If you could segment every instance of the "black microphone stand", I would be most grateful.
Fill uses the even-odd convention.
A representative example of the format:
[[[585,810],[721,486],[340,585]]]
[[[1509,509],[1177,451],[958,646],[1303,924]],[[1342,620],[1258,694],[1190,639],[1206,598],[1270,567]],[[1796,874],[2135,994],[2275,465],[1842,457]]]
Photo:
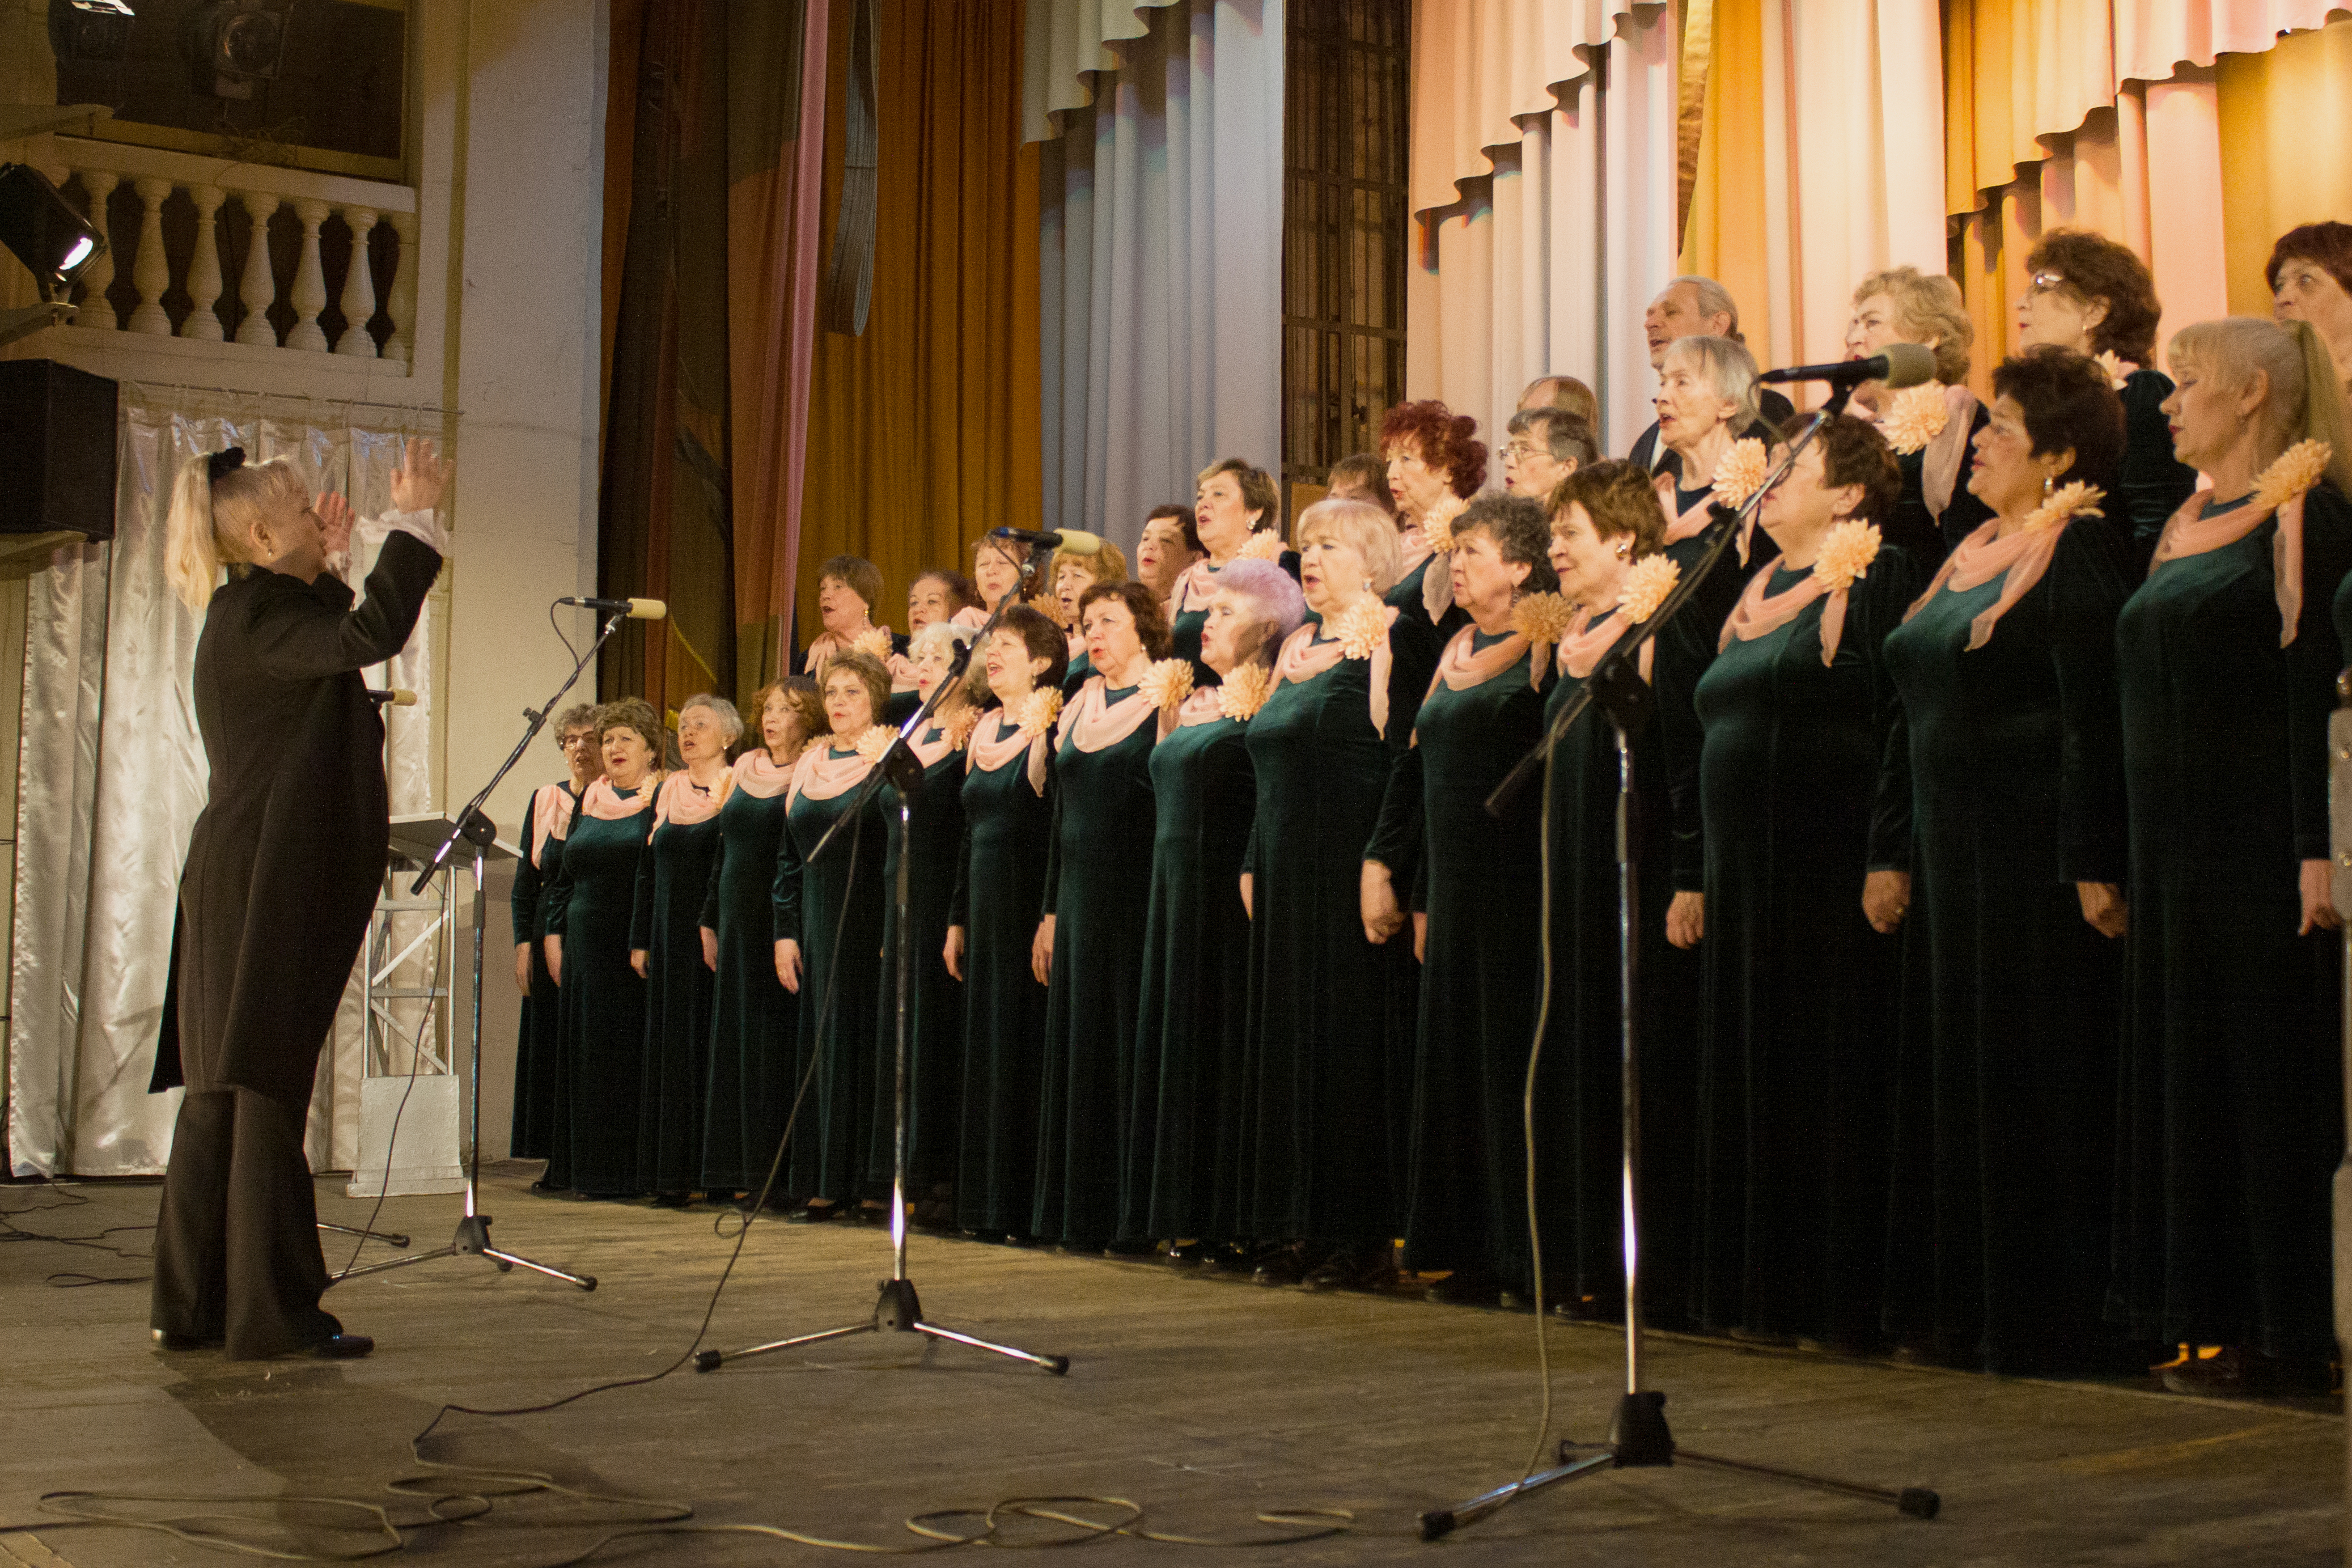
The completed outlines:
[[[1737,512],[1717,506],[1706,551],[1650,617],[1604,656],[1581,691],[1570,700],[1547,732],[1494,790],[1485,805],[1498,817],[1539,773],[1548,774],[1555,748],[1589,707],[1598,706],[1612,721],[1619,763],[1619,788],[1615,817],[1618,866],[1622,1068],[1622,1170],[1625,1285],[1625,1391],[1619,1398],[1602,1449],[1577,1454],[1566,1440],[1559,1445],[1557,1467],[1524,1476],[1452,1508],[1424,1511],[1418,1520],[1421,1540],[1435,1541],[1537,1489],[1611,1468],[1697,1464],[1896,1506],[1905,1515],[1932,1520],[1941,1508],[1937,1493],[1925,1488],[1884,1489],[1696,1452],[1676,1445],[1664,1414],[1664,1392],[1644,1388],[1642,1363],[1643,1335],[1638,1272],[1640,1120],[1638,1026],[1639,920],[1633,739],[1654,705],[1654,693],[1639,674],[1639,652],[1680,612],[1719,563],[1745,521],[1785,476],[1826,421],[1842,413],[1852,388],[1842,383],[1793,441],[1780,463]]]
[[[478,1210],[482,1001],[487,911],[484,891],[487,849],[498,837],[495,824],[480,807],[521,759],[560,702],[629,614],[625,608],[609,615],[595,641],[575,659],[575,666],[554,693],[539,710],[526,710],[527,728],[504,763],[453,820],[452,829],[412,883],[411,896],[421,893],[436,875],[446,870],[461,839],[471,847],[473,885],[472,955],[473,970],[471,1081],[468,1086],[467,1159],[462,1215],[451,1243],[443,1247],[352,1268],[334,1276],[336,1281],[446,1258],[472,1255],[490,1259],[502,1273],[520,1266],[593,1292],[596,1279],[550,1266],[492,1246],[488,1232],[492,1216]]]
[[[1040,1354],[952,1331],[927,1320],[907,1266],[909,1135],[909,1026],[912,970],[910,866],[914,852],[910,808],[923,784],[923,766],[909,748],[947,691],[963,677],[971,652],[995,630],[1008,607],[1021,600],[1046,552],[1034,547],[1023,563],[1020,580],[1003,597],[971,641],[956,648],[950,668],[918,710],[907,721],[857,788],[847,807],[804,858],[813,863],[824,854],[845,825],[853,823],[886,781],[897,786],[900,857],[892,891],[897,933],[892,951],[895,1004],[894,1163],[890,1216],[892,1274],[877,1284],[877,1300],[869,1318],[856,1323],[770,1342],[731,1352],[702,1351],[694,1358],[698,1372],[710,1372],[731,1361],[868,1332],[910,1332],[960,1344],[1066,1374],[1068,1357]]]

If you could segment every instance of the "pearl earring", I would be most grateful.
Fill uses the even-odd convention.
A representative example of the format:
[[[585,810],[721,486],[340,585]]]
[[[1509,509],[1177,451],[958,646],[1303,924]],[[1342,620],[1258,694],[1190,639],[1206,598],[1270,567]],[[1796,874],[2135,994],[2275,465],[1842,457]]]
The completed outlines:
[[[2054,474],[2045,472],[2042,494],[2046,500],[2054,493]]]
[[[1622,560],[1630,557],[1630,542],[1622,541],[1615,546],[1614,552],[1617,558]]]

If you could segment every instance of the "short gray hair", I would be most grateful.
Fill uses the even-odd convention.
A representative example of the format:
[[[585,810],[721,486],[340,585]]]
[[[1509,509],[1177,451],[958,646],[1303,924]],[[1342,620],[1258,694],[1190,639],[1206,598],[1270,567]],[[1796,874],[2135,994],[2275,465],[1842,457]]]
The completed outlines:
[[[1260,662],[1271,662],[1276,649],[1303,623],[1306,608],[1298,584],[1277,563],[1253,558],[1241,558],[1220,569],[1214,580],[1218,592],[1231,592],[1252,605],[1255,618],[1270,628],[1265,641],[1252,653]]]
[[[1395,585],[1402,571],[1402,550],[1395,523],[1386,512],[1371,503],[1349,498],[1327,498],[1307,507],[1298,517],[1295,534],[1302,550],[1325,535],[1354,551],[1362,558],[1374,592],[1383,594]]]
[[[744,724],[737,708],[727,699],[707,692],[697,694],[687,699],[677,710],[681,722],[686,713],[698,707],[710,711],[719,724],[725,743],[731,745],[743,733]]]
[[[1515,436],[1532,435],[1544,443],[1556,461],[1586,464],[1598,460],[1599,451],[1589,423],[1570,411],[1555,406],[1538,405],[1519,410],[1507,421],[1507,433]]]
[[[1680,285],[1689,285],[1696,290],[1700,312],[1704,315],[1726,315],[1729,324],[1723,335],[1737,343],[1745,343],[1739,327],[1738,309],[1735,300],[1727,288],[1717,279],[1700,275],[1682,275],[1670,279],[1662,293]]]
[[[1659,365],[1662,370],[1679,360],[1693,363],[1710,382],[1720,397],[1738,405],[1730,423],[1736,437],[1759,417],[1757,397],[1757,365],[1743,343],[1729,338],[1711,336],[1688,336],[1674,340],[1665,348]]]
[[[910,659],[921,657],[936,646],[943,643],[957,646],[968,645],[972,639],[974,628],[956,624],[950,621],[933,622],[915,634],[908,644],[908,656]],[[952,654],[952,646],[947,651]]]

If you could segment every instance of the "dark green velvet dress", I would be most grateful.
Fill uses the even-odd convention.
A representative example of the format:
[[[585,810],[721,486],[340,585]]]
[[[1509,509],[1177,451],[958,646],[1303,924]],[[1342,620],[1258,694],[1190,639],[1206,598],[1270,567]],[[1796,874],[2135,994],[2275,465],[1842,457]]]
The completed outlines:
[[[1108,691],[1097,675],[1064,716],[1055,755],[1053,829],[1044,911],[1056,916],[1044,1038],[1037,1191],[1030,1234],[1083,1251],[1101,1247],[1118,1237],[1122,1174],[1129,1163],[1144,932],[1136,907],[1147,889],[1154,820],[1149,763],[1157,734],[1156,710],[1138,688]],[[1107,702],[1106,726],[1143,712],[1129,732],[1090,752],[1079,744],[1076,733],[1097,691]]]
[[[966,758],[934,724],[919,739],[919,759],[932,752],[910,816],[914,858],[908,868],[912,943],[907,1039],[908,1046],[908,1201],[925,1200],[935,1184],[955,1181],[959,1154],[963,1065],[964,986],[946,972],[943,948],[963,844],[964,826],[960,799]],[[876,1007],[874,1120],[868,1173],[869,1189],[887,1192],[894,1180],[898,1031],[896,880],[903,845],[898,825],[900,793],[886,784],[878,797],[887,829],[882,960]]]
[[[515,943],[529,945],[530,988],[520,1005],[509,1151],[509,1158],[546,1159],[554,1139],[556,1087],[562,1062],[560,992],[547,973],[543,938],[546,934],[544,894],[560,868],[564,837],[540,830],[537,805],[542,796],[562,798],[557,805],[566,831],[579,797],[568,783],[543,785],[533,796],[533,810],[524,825],[524,854],[518,863],[510,898],[511,928]]]
[[[698,924],[722,831],[716,814],[698,823],[663,822],[655,828],[640,863],[631,946],[647,952],[646,1007],[647,1023],[640,1132],[640,1186],[657,1194],[679,1194],[700,1186],[713,1022],[714,973],[703,962]],[[691,790],[691,781],[681,772],[665,783],[665,789]]]
[[[2116,631],[2129,823],[2130,927],[2111,1317],[2136,1339],[2244,1345],[2269,1355],[2321,1359],[2331,1353],[2330,1178],[2344,1148],[2338,1005],[2341,937],[2326,931],[2298,939],[2300,862],[2329,856],[2327,727],[2342,651],[2329,607],[2352,558],[2352,507],[2326,487],[2304,498],[2302,608],[2294,641],[2283,649],[2273,571],[2274,517],[2235,542],[2157,565],[2122,609]]]
[[[1082,647],[1069,658],[1063,684],[1063,690],[1066,702],[1074,699],[1093,673],[1090,657]]]
[[[1887,546],[1852,590],[1834,665],[1822,662],[1822,596],[1769,634],[1726,646],[1696,686],[1696,710],[1706,729],[1701,776],[1706,860],[1704,1026],[1699,1129],[1700,1214],[1695,1314],[1706,1326],[1864,1342],[1878,1332],[1885,1229],[1895,990],[1900,936],[1874,933],[1861,910],[1867,870],[1907,868],[1910,800],[1901,710],[1881,644],[1924,585],[1906,555]],[[1795,589],[1805,575],[1773,565],[1768,593]]]
[[[787,795],[781,790],[763,798],[745,786],[740,780],[718,816],[719,837],[700,923],[716,932],[719,960],[713,985],[712,1038],[704,1141],[703,1186],[708,1190],[757,1192],[768,1179],[797,1083],[793,1072],[797,1020],[796,999],[785,991],[776,976],[774,888],[786,819]]]
[[[1921,571],[1931,573],[1943,558],[1992,515],[1992,510],[1967,489],[1968,460],[1976,436],[1990,421],[1990,411],[1981,402],[1975,402],[1966,429],[1959,471],[1940,518],[1931,508],[1925,492],[1925,467],[1929,449],[1895,455],[1902,484],[1899,499],[1885,527],[1885,542],[1906,549]]]
[[[1400,780],[1408,804],[1418,798],[1422,858],[1412,906],[1429,916],[1420,999],[1403,1266],[1415,1270],[1451,1270],[1524,1291],[1534,1280],[1528,1237],[1523,1101],[1539,1004],[1541,792],[1527,790],[1499,820],[1486,811],[1487,795],[1541,735],[1550,660],[1515,633],[1491,638],[1472,626],[1458,634],[1450,649],[1474,657],[1517,644],[1516,654],[1493,673],[1456,688],[1448,682],[1445,658],[1417,716],[1415,741]]]
[[[1365,939],[1360,910],[1363,860],[1374,852],[1384,804],[1400,772],[1436,656],[1422,626],[1401,612],[1388,626],[1387,658],[1344,658],[1318,626],[1293,634],[1276,668],[1286,672],[1246,731],[1256,799],[1247,864],[1254,879],[1249,1005],[1243,1062],[1235,1232],[1264,1242],[1307,1239],[1384,1248],[1401,1233],[1409,1163],[1412,1067],[1416,1041],[1418,983],[1410,927],[1379,945]],[[1408,904],[1419,853],[1408,810],[1401,803],[1396,840],[1378,849],[1391,868],[1400,906]],[[1383,664],[1384,729],[1371,717],[1375,666]]]
[[[814,1073],[793,1129],[786,1189],[793,1196],[838,1203],[878,1195],[866,1184],[874,1116],[874,1053],[886,892],[882,868],[887,844],[877,800],[869,800],[858,822],[844,828],[816,862],[804,858],[847,808],[866,768],[856,752],[819,742],[803,756],[793,790],[773,884],[775,939],[798,941],[802,958],[793,1080],[795,1089],[814,1061]],[[812,799],[807,784],[822,774],[835,795]]]
[[[1147,906],[1129,1161],[1123,1186],[1121,1235],[1130,1239],[1230,1239],[1234,1227],[1242,1053],[1246,1022],[1250,922],[1238,890],[1255,795],[1244,723],[1220,715],[1213,692],[1194,696],[1179,724],[1155,744],[1150,761],[1156,821]]]
[[[646,984],[629,963],[637,878],[651,819],[650,807],[624,817],[603,818],[582,812],[574,820],[559,869],[545,896],[547,932],[562,939],[562,978],[559,999],[565,1062],[557,1084],[556,1129],[545,1183],[593,1195],[627,1195],[643,1192],[638,1147],[646,1046]],[[617,793],[625,801],[637,798],[642,790]]]
[[[1034,783],[1026,744],[990,768],[977,752],[1011,746],[1018,727],[998,709],[982,716],[960,796],[966,838],[951,919],[966,929],[962,1128],[955,1193],[959,1226],[983,1237],[1028,1237],[1034,1220],[1039,1100],[1043,1074],[1046,989],[1034,980],[1030,953],[1043,910],[1051,821],[1050,774],[1042,759]],[[1051,739],[1044,739],[1039,756],[1049,755]]]
[[[1452,605],[1433,622],[1425,600],[1426,578],[1432,571],[1443,574],[1451,570],[1448,556],[1432,552],[1414,563],[1384,595],[1384,602],[1415,623],[1432,649],[1441,647],[1469,621],[1466,613],[1457,605]]]
[[[2124,881],[2123,781],[2114,668],[2115,618],[2128,591],[2126,553],[2116,531],[2088,520],[2068,524],[2041,580],[2000,617],[1984,646],[1969,649],[1973,621],[2000,599],[2008,573],[1961,592],[1947,586],[1887,637],[1885,658],[1906,711],[1913,795],[1911,900],[1906,923],[1903,1007],[1885,1290],[1887,1331],[1945,1361],[2016,1375],[2080,1369],[2103,1338],[2122,943],[2100,935],[2084,920],[2075,883]]]
[[[1545,1231],[1548,1271],[1563,1292],[1587,1299],[1596,1316],[1621,1317],[1623,1304],[1621,907],[1616,826],[1621,770],[1614,723],[1597,707],[1580,716],[1553,753],[1550,784],[1552,984],[1538,1120],[1538,1162],[1548,1194]],[[1667,727],[1654,710],[1633,739],[1637,911],[1636,1029],[1642,1089],[1639,1247],[1645,1321],[1674,1324],[1687,1317],[1692,1227],[1701,953],[1666,942],[1664,919],[1676,888],[1672,801],[1677,784],[1696,803],[1697,727]],[[1714,651],[1676,621],[1653,645],[1653,689],[1662,703],[1688,710],[1692,690]],[[1547,729],[1587,683],[1562,670],[1547,702]]]

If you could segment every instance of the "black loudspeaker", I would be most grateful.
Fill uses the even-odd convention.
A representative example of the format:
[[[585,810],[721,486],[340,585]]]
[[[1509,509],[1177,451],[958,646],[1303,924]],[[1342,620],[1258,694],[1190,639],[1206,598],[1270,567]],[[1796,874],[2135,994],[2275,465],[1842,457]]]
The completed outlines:
[[[115,532],[118,383],[49,360],[0,360],[0,536],[70,531],[93,542],[111,541]]]

